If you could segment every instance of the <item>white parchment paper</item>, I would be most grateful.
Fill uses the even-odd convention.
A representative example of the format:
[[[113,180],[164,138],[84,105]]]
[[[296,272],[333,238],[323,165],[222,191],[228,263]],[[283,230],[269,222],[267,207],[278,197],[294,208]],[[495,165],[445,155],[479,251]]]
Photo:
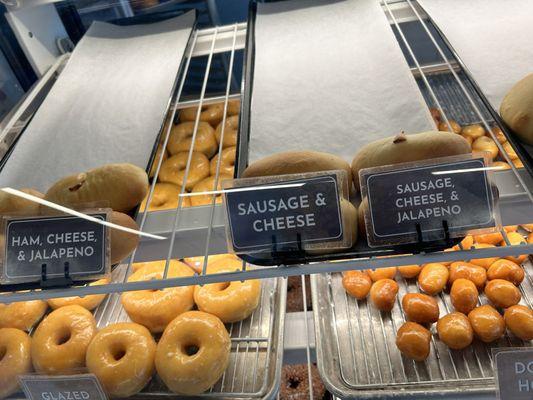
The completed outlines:
[[[533,0],[419,0],[420,3],[447,38],[495,110],[498,111],[503,98],[515,83],[533,71]]]
[[[0,175],[0,186],[29,187],[45,191],[57,180],[65,176],[108,163],[127,162],[146,167],[169,102],[173,86],[195,19],[194,11],[182,16],[153,24],[129,26],[117,26],[107,23],[95,22],[80,41],[62,73],[20,139]]]
[[[307,149],[334,153],[350,161],[361,146],[376,139],[397,134],[402,130],[413,133],[434,128],[429,112],[382,9],[376,0],[296,0],[286,2],[258,4],[255,34],[255,65],[251,111],[250,161],[281,151]]]

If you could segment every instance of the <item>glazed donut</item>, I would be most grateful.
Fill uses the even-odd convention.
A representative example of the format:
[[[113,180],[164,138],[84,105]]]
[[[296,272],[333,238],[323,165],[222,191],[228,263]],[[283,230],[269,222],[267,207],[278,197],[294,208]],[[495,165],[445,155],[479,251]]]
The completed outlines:
[[[98,307],[104,299],[106,295],[104,294],[99,294],[97,295],[89,295],[81,297],[69,297],[50,299],[47,301],[49,306],[54,310],[68,305],[78,305],[90,311]],[[95,281],[89,284],[89,286],[105,285],[109,283],[111,279],[106,278]]]
[[[499,150],[498,147],[492,138],[485,136],[483,136],[473,141],[472,146],[472,151],[484,152],[488,153],[491,159],[494,160],[498,155]]]
[[[195,185],[192,189],[191,193],[211,192],[215,190],[215,176],[210,176]],[[192,205],[192,206],[196,206],[209,205],[212,203],[212,194],[200,194],[189,197]],[[217,186],[216,190],[222,190],[222,186],[221,184],[223,180],[232,179],[232,176],[228,175],[220,174],[218,179]],[[222,203],[222,194],[215,194],[215,203]]]
[[[117,323],[108,326],[98,332],[95,336],[87,349],[86,360],[87,367],[90,372],[96,375],[108,395],[112,397],[129,397],[141,391],[151,379],[155,369],[155,362],[156,343],[151,334],[144,326],[133,323]]]
[[[186,395],[195,395],[204,392],[219,380],[228,365],[231,346],[230,338],[224,325],[216,316],[199,311],[190,311],[182,314],[173,320],[166,328],[157,346],[155,361],[156,370],[158,374],[170,390],[176,393]]]
[[[492,133],[493,133],[500,144],[502,144],[506,142],[507,140],[507,138],[502,131],[498,126],[495,126],[491,128]]]
[[[519,158],[515,150],[509,142],[504,142],[502,145],[503,149],[508,156],[511,160],[512,161],[513,161]],[[500,151],[500,156],[504,159],[505,159],[502,153]]]
[[[211,124],[211,126],[216,127],[220,122],[223,118],[224,104],[214,104],[212,105],[202,105],[201,109],[200,120]],[[179,116],[180,121],[186,122],[187,121],[196,121],[198,106],[194,107],[186,108],[180,111]]]
[[[81,369],[85,367],[86,350],[97,331],[96,322],[91,312],[78,305],[69,305],[58,309],[49,314],[38,326],[32,338],[31,349],[32,363],[37,372],[43,374],[56,375],[77,373]]]
[[[184,122],[173,127],[168,141],[167,148],[170,154],[173,155],[182,152],[188,152],[191,147],[195,124],[194,122]],[[217,151],[218,147],[213,128],[207,122],[199,122],[194,144],[194,151],[203,153],[210,159]]]
[[[181,152],[170,157],[165,161],[160,170],[159,178],[160,182],[173,183],[179,186],[183,186],[183,182],[185,177],[185,173],[189,152]],[[203,153],[193,152],[192,154],[189,172],[185,186],[187,190],[191,190],[194,185],[209,176],[209,160]]]
[[[455,120],[449,119],[448,121],[454,133],[459,134],[461,133],[462,129],[461,127]],[[441,121],[438,125],[438,130],[441,131],[450,131],[450,129],[448,125],[445,121]]]
[[[476,124],[475,125],[471,125],[467,126],[462,129],[461,135],[466,138],[471,138],[472,142],[481,137],[485,135],[485,130],[482,125]]]
[[[287,285],[286,308],[286,312],[300,312],[304,311],[303,303],[303,298],[301,276],[292,276],[287,278]],[[311,296],[308,292],[306,298],[306,303],[307,311],[310,311],[312,308]],[[309,274],[305,276],[306,287],[310,288],[310,281]]]
[[[156,155],[154,157],[153,161],[152,166],[149,173],[149,177],[152,178],[155,176],[156,169],[160,159],[162,156],[162,162],[164,162],[167,158],[168,160],[168,154],[161,144],[160,143],[156,151]]]
[[[527,239],[523,237],[520,233],[516,232],[507,232],[507,238],[511,246],[515,246],[527,244]],[[504,258],[511,261],[512,261],[518,264],[522,263],[527,259],[528,255],[526,254],[515,256],[508,256]],[[505,239],[501,241],[500,246],[507,246]]]
[[[491,164],[491,167],[496,168],[495,171],[498,171],[511,169],[510,165],[506,162],[500,161],[496,161]]]
[[[40,321],[44,315],[48,307],[46,301],[34,300],[33,301],[17,302],[9,304],[0,304],[0,328],[16,328],[24,331],[28,331]]]
[[[279,397],[280,400],[286,400],[309,399],[309,386],[308,369],[307,364],[295,364],[293,365],[284,365],[282,368],[282,373]],[[325,395],[325,387],[321,379],[315,364],[311,364],[311,379],[313,391],[313,399],[323,399]]]
[[[188,257],[184,258],[184,262],[196,272],[200,275],[203,271],[203,267],[205,256],[195,256],[193,257]],[[208,255],[208,265],[210,265],[216,261],[227,258],[232,258],[238,260],[240,259],[233,254],[226,253],[224,254]]]
[[[260,280],[252,279],[252,280],[217,283],[209,284],[202,286],[196,286],[194,289],[194,300],[199,310],[215,315],[225,323],[237,322],[245,319],[250,316],[258,305],[261,292],[261,287]],[[208,266],[207,274],[237,271],[242,269],[242,262],[238,260],[227,258],[215,262]]]
[[[229,147],[236,146],[237,142],[239,123],[239,116],[237,115],[227,117],[224,125],[222,121],[217,127],[215,134],[217,143],[220,143],[223,132],[224,133],[223,142],[223,148]],[[224,130],[224,132],[221,131]]]
[[[172,287],[159,290],[142,290],[122,293],[121,300],[123,306],[131,320],[144,326],[154,333],[162,332],[169,323],[176,317],[182,313],[191,309],[194,306],[193,297],[194,286],[185,286],[181,287]],[[128,278],[128,282],[133,282],[144,281],[163,278],[166,261],[163,260],[158,262],[150,263],[135,272]],[[167,278],[171,278],[192,276],[193,272],[187,265],[176,260],[170,260]]]
[[[0,194],[0,215],[6,215],[10,214],[17,215],[35,215],[35,216],[40,214],[40,207],[39,203],[16,196],[2,191]],[[23,188],[25,189],[20,189],[21,192],[35,196],[39,198],[43,198],[45,196],[43,194],[35,190],[27,188]]]
[[[230,175],[232,178],[234,174],[235,161],[236,157],[236,146],[231,146],[233,147],[228,147],[222,150],[220,154],[215,155],[210,162],[210,175],[215,175],[216,174],[218,159],[221,154],[220,173]]]
[[[227,115],[233,116],[234,115],[238,115],[240,112],[241,103],[240,100],[230,100],[229,102],[228,100],[227,111]]]
[[[147,211],[154,211],[176,209],[178,205],[179,196],[181,193],[182,188],[176,184],[163,182],[160,182],[155,184],[154,190],[150,204]],[[190,201],[189,197],[183,197],[182,203],[182,207],[190,207]],[[147,200],[148,196],[142,202],[140,210],[145,210]]]
[[[30,372],[32,367],[30,354],[31,342],[29,335],[21,330],[13,328],[0,328],[0,400],[18,391],[19,387],[18,380],[19,375]]]

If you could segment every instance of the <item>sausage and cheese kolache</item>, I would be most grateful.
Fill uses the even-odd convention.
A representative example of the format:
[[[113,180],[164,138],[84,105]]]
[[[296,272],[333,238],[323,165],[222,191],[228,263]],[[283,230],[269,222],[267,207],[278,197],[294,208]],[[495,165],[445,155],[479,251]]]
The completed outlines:
[[[247,167],[242,174],[242,178],[284,175],[335,170],[345,170],[347,174],[348,184],[351,192],[352,171],[348,162],[335,155],[327,153],[314,151],[290,151],[271,155],[254,162]]]
[[[500,114],[505,123],[509,126],[520,140],[526,144],[533,145],[533,72],[516,83],[504,97],[500,106]]]
[[[354,184],[356,190],[360,190],[359,173],[361,169],[428,159],[472,153],[468,141],[461,136],[452,132],[429,131],[427,132],[407,135],[402,132],[394,137],[385,138],[368,144],[361,148],[354,158],[351,165]]]

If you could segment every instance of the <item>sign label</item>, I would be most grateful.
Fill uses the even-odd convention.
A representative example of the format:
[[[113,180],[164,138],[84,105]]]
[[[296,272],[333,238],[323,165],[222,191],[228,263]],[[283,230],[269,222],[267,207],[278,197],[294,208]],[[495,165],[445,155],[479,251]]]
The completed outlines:
[[[401,165],[373,168],[361,171],[361,176],[365,189],[363,194],[368,197],[369,209],[365,220],[370,236],[369,244],[373,245],[416,242],[418,238],[417,233],[417,225],[419,225],[424,240],[436,240],[444,238],[443,221],[446,221],[450,233],[457,235],[468,230],[495,227],[492,192],[488,179],[483,158],[470,159],[435,164],[434,161],[422,162],[415,166],[406,167]]]
[[[17,280],[40,279],[42,265],[46,264],[47,278],[63,277],[65,261],[69,263],[69,275],[74,276],[103,274],[106,270],[106,263],[107,235],[105,226],[77,217],[61,216],[57,217],[31,218],[27,219],[11,219],[6,222],[5,264],[4,273],[6,280],[11,281]],[[106,212],[105,213],[88,214],[105,222],[107,216]]]
[[[239,187],[225,193],[226,208],[232,245],[235,252],[249,252],[273,249],[274,244],[279,251],[297,243],[311,243],[337,241],[342,240],[343,233],[340,208],[339,187],[335,173],[326,175],[309,177],[298,179]]]
[[[106,400],[107,398],[98,380],[94,374],[79,374],[81,375],[57,376],[29,375],[18,376],[22,388],[28,400]]]
[[[522,348],[520,349],[511,349],[498,351],[495,355],[496,368],[500,399],[505,400],[531,400],[533,397],[533,348]]]

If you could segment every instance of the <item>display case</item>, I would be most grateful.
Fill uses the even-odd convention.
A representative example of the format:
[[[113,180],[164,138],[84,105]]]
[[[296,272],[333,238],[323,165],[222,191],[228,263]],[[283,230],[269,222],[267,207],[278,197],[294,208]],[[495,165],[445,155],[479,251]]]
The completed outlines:
[[[170,1],[69,1],[7,4],[4,30],[10,32],[10,48],[19,50],[6,56],[14,93],[0,126],[0,216],[2,220],[0,302],[0,367],[17,377],[58,375],[57,370],[43,367],[38,356],[26,355],[26,367],[11,367],[2,353],[2,340],[34,341],[31,351],[40,353],[45,329],[69,302],[90,309],[94,325],[81,362],[59,375],[94,374],[108,397],[323,398],[493,398],[498,390],[496,352],[509,349],[531,350],[532,325],[533,167],[531,146],[520,139],[496,109],[455,43],[446,36],[447,29],[416,0],[244,2]],[[492,229],[456,231],[452,219],[437,222],[444,236],[432,242],[420,222],[413,234],[418,240],[374,246],[365,232],[370,227],[359,185],[359,169],[381,167],[398,172],[415,161],[438,177],[440,166],[458,155],[483,160],[481,172],[491,196]],[[287,246],[274,232],[260,251],[237,251],[233,237],[231,198],[257,200],[312,193],[308,180],[325,175],[335,181],[334,211],[316,208],[314,230],[296,229]],[[69,230],[57,215],[101,227],[109,275],[77,274],[79,259],[58,256],[60,264],[36,258],[43,246],[36,237]],[[126,328],[146,332],[149,344],[111,352],[116,364],[137,351],[151,365],[120,390],[92,358],[108,333]],[[410,134],[429,129],[426,157],[412,157],[408,146],[402,156],[358,168],[348,165],[368,143],[390,137],[391,143],[404,143]],[[460,310],[472,337],[462,349],[453,349],[435,322],[460,309],[453,286],[457,280],[469,281],[476,295],[469,309]],[[265,158],[286,151],[326,152],[344,161],[319,167],[319,156],[311,152],[300,162],[312,167],[290,167],[296,156],[276,161],[258,173],[250,172]],[[410,313],[405,295],[425,295],[437,317],[425,321]],[[307,235],[317,234],[334,216],[345,239],[310,245]],[[53,15],[53,28],[40,21],[31,40],[19,38],[34,28],[14,23],[35,14],[35,6]],[[0,398],[24,398],[30,391],[23,378],[21,387],[0,377]],[[470,312],[487,306],[497,333],[488,339]],[[413,356],[400,340],[405,326],[423,333],[417,349],[427,354]],[[35,220],[23,248],[9,229],[10,221]],[[434,268],[446,274],[439,289],[432,290],[419,274]],[[448,154],[435,144],[451,133],[467,150]],[[78,198],[74,194],[95,176],[94,168],[109,168],[94,179],[104,186]],[[33,321],[12,321],[30,301],[38,304]],[[34,268],[28,279],[10,280],[5,272]],[[379,304],[378,285],[390,285],[389,305]],[[33,45],[57,40],[57,45],[44,56]],[[198,362],[192,372],[176,366],[179,357]],[[32,252],[32,266],[19,257],[24,251]],[[89,219],[105,209],[104,223]],[[55,343],[59,347],[71,340],[70,332]],[[20,72],[20,65],[33,66],[33,73]],[[44,218],[53,219],[52,228],[45,228]],[[466,194],[477,182],[471,181],[463,189]],[[304,137],[294,126],[306,125]],[[59,30],[66,37],[50,39]],[[369,36],[352,37],[359,30]],[[22,79],[35,81],[25,88]],[[4,54],[9,46],[0,40]],[[242,235],[247,240],[259,232]]]

